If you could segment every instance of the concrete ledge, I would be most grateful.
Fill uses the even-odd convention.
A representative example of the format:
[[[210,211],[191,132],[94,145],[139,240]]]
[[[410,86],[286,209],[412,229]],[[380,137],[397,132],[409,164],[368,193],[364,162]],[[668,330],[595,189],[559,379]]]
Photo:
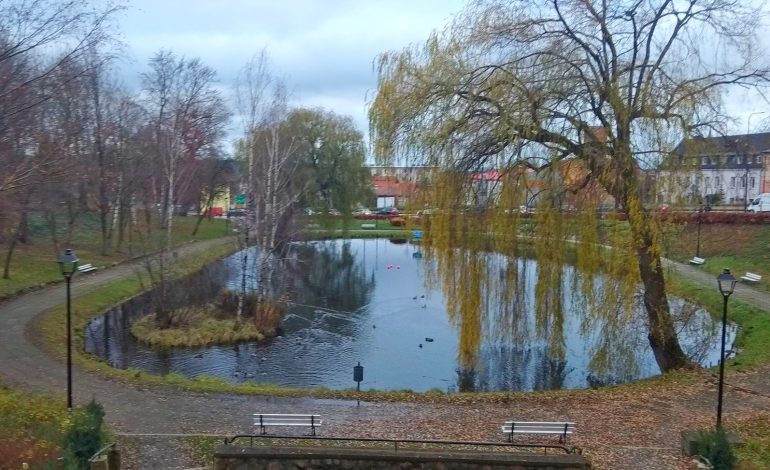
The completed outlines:
[[[700,432],[698,431],[681,431],[681,447],[683,455],[688,456],[693,456],[697,454],[696,445]],[[736,434],[732,432],[727,432],[726,435],[728,441],[733,447],[743,445],[741,438]]]
[[[253,447],[219,446],[214,455],[214,470],[266,469],[277,470],[286,468],[319,469],[341,468],[348,469],[402,468],[419,469],[487,469],[491,470],[504,469],[522,470],[535,469],[591,469],[584,456],[573,454],[554,454],[550,455],[481,451],[462,451],[450,449],[433,449],[427,450],[405,449],[394,450],[385,448],[257,446]]]

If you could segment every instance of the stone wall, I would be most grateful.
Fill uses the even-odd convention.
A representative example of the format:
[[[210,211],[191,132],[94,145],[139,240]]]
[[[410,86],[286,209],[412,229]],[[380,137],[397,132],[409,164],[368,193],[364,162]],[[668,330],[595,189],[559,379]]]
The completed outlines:
[[[591,468],[585,458],[576,454],[555,454],[551,455],[533,454],[516,454],[508,452],[484,452],[445,450],[411,450],[400,449],[396,452],[392,449],[332,447],[284,447],[262,446],[251,447],[221,446],[215,451],[214,462],[214,470],[282,470],[295,469],[319,470],[346,469],[350,470],[379,469],[387,469],[496,470],[510,469],[517,470],[585,470]]]

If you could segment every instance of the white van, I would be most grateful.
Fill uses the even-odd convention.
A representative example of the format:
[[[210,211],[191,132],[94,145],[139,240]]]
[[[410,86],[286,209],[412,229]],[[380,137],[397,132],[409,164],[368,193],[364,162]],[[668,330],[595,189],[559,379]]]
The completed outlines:
[[[747,209],[748,212],[770,212],[770,193],[762,193],[752,200]]]

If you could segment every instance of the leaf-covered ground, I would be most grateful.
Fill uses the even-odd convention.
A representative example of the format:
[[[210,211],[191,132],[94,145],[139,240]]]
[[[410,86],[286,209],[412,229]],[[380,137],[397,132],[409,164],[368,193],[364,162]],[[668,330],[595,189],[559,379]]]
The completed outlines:
[[[161,406],[153,407],[154,411],[117,424],[124,431],[141,429],[145,432],[214,433],[225,435],[251,432],[250,415],[254,411],[290,412],[317,412],[323,415],[324,425],[320,434],[324,436],[370,437],[405,439],[441,439],[503,442],[505,438],[500,431],[502,421],[513,418],[521,420],[571,420],[577,422],[577,430],[569,444],[581,447],[597,469],[690,469],[691,460],[680,453],[680,431],[704,429],[714,425],[716,405],[716,378],[708,372],[691,372],[684,375],[681,380],[657,380],[608,390],[500,395],[495,398],[468,395],[451,403],[438,399],[434,402],[362,402],[359,408],[353,401],[258,397],[213,396],[167,391]],[[757,439],[770,416],[770,397],[761,393],[770,389],[770,370],[766,369],[748,374],[731,374],[725,392],[725,425],[745,437]],[[190,446],[181,439],[142,439],[139,446],[136,437],[125,437],[125,442],[132,468],[151,468],[153,460],[166,449],[177,454]],[[741,468],[762,468],[762,449],[752,449],[749,462],[761,462]],[[145,399],[152,400],[161,392],[146,390]],[[557,443],[558,439],[540,438],[536,441]],[[187,458],[203,466],[194,453]],[[115,410],[116,415],[126,417],[122,410]],[[172,416],[176,417],[173,424],[166,422]]]

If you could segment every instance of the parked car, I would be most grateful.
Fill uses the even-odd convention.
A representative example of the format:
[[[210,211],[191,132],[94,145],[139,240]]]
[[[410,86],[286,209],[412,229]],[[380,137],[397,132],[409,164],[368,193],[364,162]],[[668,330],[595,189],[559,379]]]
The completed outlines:
[[[371,215],[372,213],[372,211],[370,209],[366,208],[361,208],[354,210],[353,213],[354,216],[365,215]]]
[[[746,210],[749,212],[770,212],[770,193],[762,193],[752,200]]]
[[[227,217],[242,217],[246,215],[246,211],[242,209],[232,209],[234,210],[229,210],[227,213]]]
[[[398,209],[394,207],[385,207],[377,210],[377,214],[379,215],[392,216],[397,216],[399,213]]]

